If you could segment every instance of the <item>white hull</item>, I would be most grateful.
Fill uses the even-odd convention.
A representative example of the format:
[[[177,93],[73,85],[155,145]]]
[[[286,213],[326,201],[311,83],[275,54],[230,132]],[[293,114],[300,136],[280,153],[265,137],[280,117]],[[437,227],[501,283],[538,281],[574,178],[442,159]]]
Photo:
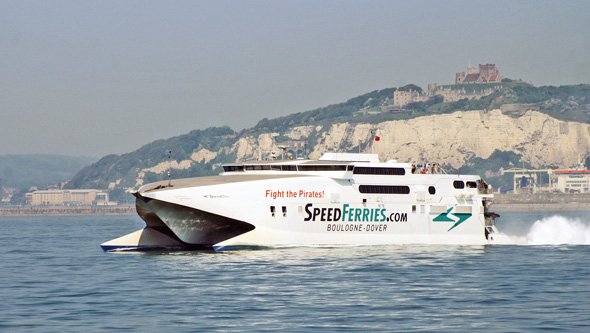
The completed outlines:
[[[442,244],[479,245],[492,243],[495,230],[492,217],[486,217],[485,206],[493,197],[479,187],[455,187],[458,181],[464,185],[479,184],[479,177],[438,174],[413,174],[409,164],[393,163],[356,163],[345,164],[346,170],[328,171],[253,171],[227,172],[220,176],[173,181],[171,188],[164,182],[144,186],[136,195],[139,215],[146,221],[147,229],[156,229],[168,238],[161,247],[209,248],[220,249],[257,246],[319,246],[409,244]],[[141,249],[157,247],[157,241],[151,241],[150,246],[143,246],[131,237],[104,243],[102,249],[133,248]],[[372,173],[377,167],[405,169],[404,175],[353,174],[353,168],[365,167]],[[396,193],[371,193],[385,190]],[[312,161],[298,162],[308,166]]]

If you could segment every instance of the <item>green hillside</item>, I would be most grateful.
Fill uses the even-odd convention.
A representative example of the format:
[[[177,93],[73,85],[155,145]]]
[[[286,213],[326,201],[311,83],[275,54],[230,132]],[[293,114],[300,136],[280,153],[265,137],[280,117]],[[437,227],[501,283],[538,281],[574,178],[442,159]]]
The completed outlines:
[[[80,156],[76,157],[56,155],[31,154],[29,155],[0,155],[0,175],[3,187],[10,187],[20,189],[27,189],[33,186],[40,188],[45,188],[49,185],[58,184],[66,181],[71,178],[84,167],[89,165],[97,160],[96,158]]]
[[[183,170],[173,170],[173,178],[209,175],[219,173],[215,166],[221,163],[235,161],[236,157],[230,153],[231,146],[241,138],[254,136],[258,134],[271,132],[279,134],[278,141],[288,139],[283,136],[291,127],[305,125],[323,126],[341,122],[358,123],[376,123],[392,120],[408,119],[435,114],[452,113],[461,110],[474,110],[497,109],[504,104],[527,103],[531,107],[560,120],[590,123],[590,85],[551,86],[535,87],[521,83],[504,84],[502,89],[479,100],[462,100],[455,102],[442,102],[442,96],[434,97],[425,102],[413,103],[405,106],[403,112],[381,112],[381,107],[393,104],[393,93],[397,90],[420,89],[414,85],[378,90],[352,98],[345,102],[273,119],[262,119],[255,127],[236,133],[229,127],[210,128],[203,130],[194,130],[187,134],[150,143],[133,152],[121,155],[107,155],[95,163],[79,171],[66,186],[70,188],[107,188],[109,183],[121,180],[116,189],[135,188],[139,171],[167,161],[168,151],[172,151],[172,159],[178,161],[189,159],[191,154],[203,148],[219,153],[214,159],[207,162],[193,163],[190,168]],[[519,165],[523,163],[519,154],[498,151],[487,161],[474,160],[466,162],[462,172],[482,173],[486,170],[496,171],[500,162],[510,165]],[[165,173],[157,174],[148,172],[143,178],[145,183],[165,179]],[[307,141],[311,147],[322,133],[313,130]]]
[[[108,155],[102,158],[95,163],[82,169],[66,184],[65,188],[73,189],[80,188],[93,188],[106,189],[110,182],[122,179],[118,186],[123,188],[134,187],[138,171],[142,169],[151,167],[168,160],[168,152],[172,150],[172,158],[177,161],[190,159],[191,154],[201,148],[216,151],[221,147],[229,146],[235,142],[235,132],[228,127],[219,127],[192,131],[187,134],[163,140],[159,140],[145,145],[136,151],[121,155]],[[173,177],[177,178],[210,175],[218,173],[211,167],[216,163],[223,163],[233,161],[232,157],[222,155],[206,163],[196,163],[189,169],[175,171]],[[161,176],[154,174],[145,176],[147,182],[162,180]]]
[[[426,113],[448,113],[463,110],[479,110],[500,108],[503,104],[511,104],[518,103],[531,104],[530,108],[536,108],[541,112],[545,113],[557,119],[568,121],[575,121],[585,123],[590,123],[590,85],[575,85],[555,87],[553,86],[533,87],[526,84],[519,84],[496,92],[479,100],[461,100],[456,102],[440,103],[432,105],[427,105],[427,102],[415,103],[414,108]]]
[[[461,110],[479,110],[500,108],[503,104],[526,103],[544,113],[561,120],[574,121],[590,123],[590,85],[549,86],[535,87],[525,83],[505,83],[496,85],[461,85],[445,86],[468,91],[479,90],[496,86],[501,86],[500,90],[479,100],[462,100],[455,102],[443,102],[441,96],[435,96],[428,101],[412,103],[404,107],[405,112],[391,113],[359,112],[360,110],[375,111],[380,111],[382,106],[391,105],[393,101],[393,93],[397,90],[404,90],[411,89],[421,91],[419,87],[412,85],[396,88],[389,88],[378,90],[352,98],[345,102],[273,119],[265,118],[247,132],[263,132],[268,131],[281,132],[293,126],[306,125],[320,125],[341,122],[364,122],[375,123],[391,120],[409,119],[431,114],[439,114],[450,113]]]

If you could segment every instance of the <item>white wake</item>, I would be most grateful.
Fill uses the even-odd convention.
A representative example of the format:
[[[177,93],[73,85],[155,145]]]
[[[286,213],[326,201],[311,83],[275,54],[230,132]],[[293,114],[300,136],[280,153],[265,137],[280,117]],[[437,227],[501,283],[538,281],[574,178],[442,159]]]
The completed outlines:
[[[570,219],[560,216],[551,216],[535,222],[526,236],[528,245],[557,245],[561,244],[584,245],[590,245],[590,225],[584,223],[577,219]]]
[[[590,224],[586,223],[574,218],[568,218],[558,215],[554,215],[534,222],[530,228],[526,235],[517,235],[500,232],[494,235],[494,243],[504,245],[590,245]]]

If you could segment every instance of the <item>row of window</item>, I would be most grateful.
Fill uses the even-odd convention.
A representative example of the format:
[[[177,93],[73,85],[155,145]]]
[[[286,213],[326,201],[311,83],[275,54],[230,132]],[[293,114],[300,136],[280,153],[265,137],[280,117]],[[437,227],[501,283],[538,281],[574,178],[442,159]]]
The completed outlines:
[[[270,206],[270,211],[272,216],[275,217],[276,211],[275,206]],[[282,206],[282,213],[285,218],[287,213],[287,208],[286,206]]]
[[[409,186],[397,185],[359,185],[359,193],[372,194],[409,194],[410,190]],[[428,190],[429,194],[433,195],[437,192],[434,186],[429,186]]]
[[[580,180],[576,181],[570,181],[566,180],[566,184],[586,184],[587,182],[586,180],[578,181]]]
[[[410,194],[410,186],[390,185],[359,185],[359,193],[374,194]]]
[[[354,166],[340,165],[298,165],[297,168],[300,171],[346,171],[348,167],[352,168]]]
[[[405,168],[390,168],[368,167],[355,167],[351,165],[283,165],[261,164],[263,165],[224,165],[223,167],[225,172],[254,171],[264,170],[283,171],[353,171],[353,174],[370,175],[405,175]]]
[[[253,171],[269,170],[278,171],[343,171],[352,170],[353,166],[341,165],[278,165],[265,164],[261,165],[223,165],[224,172],[230,172]]]
[[[225,172],[261,170],[288,171],[347,171],[353,170],[353,174],[368,175],[405,175],[405,168],[390,168],[368,167],[354,167],[350,165],[277,165],[263,164],[265,165],[245,165],[223,166]],[[391,194],[409,194],[410,190],[408,186],[365,185],[360,185],[359,190],[362,193]],[[465,182],[461,180],[456,180],[452,183],[455,189],[472,188],[477,188],[477,183],[473,181],[469,181]],[[430,186],[428,190],[431,195],[434,195],[436,191],[434,187]]]
[[[409,186],[393,185],[359,185],[359,193],[382,194],[409,194],[410,190]],[[465,183],[462,181],[454,181],[454,187],[457,189],[461,189],[465,187]],[[434,186],[429,186],[428,191],[430,195],[436,195],[436,190]],[[467,188],[476,188],[476,182],[471,181],[467,182]]]
[[[469,181],[465,183],[464,181],[459,180],[455,180],[453,183],[454,188],[457,189],[463,189],[467,184],[467,188],[477,188],[477,183],[473,181]]]
[[[405,175],[405,169],[403,168],[390,168],[370,167],[355,167],[352,174],[374,175]]]

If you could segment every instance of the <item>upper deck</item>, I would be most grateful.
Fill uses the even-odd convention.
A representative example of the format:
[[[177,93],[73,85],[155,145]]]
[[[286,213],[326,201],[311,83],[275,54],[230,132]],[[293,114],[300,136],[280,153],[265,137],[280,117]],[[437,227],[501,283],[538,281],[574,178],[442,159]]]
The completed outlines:
[[[384,193],[381,191],[409,192],[409,188],[418,185],[430,186],[436,184],[451,189],[481,194],[488,194],[488,189],[477,175],[453,175],[444,173],[442,169],[435,164],[431,165],[415,165],[408,163],[401,163],[391,160],[387,162],[379,162],[377,155],[367,154],[326,154],[319,160],[297,160],[253,161],[238,163],[231,163],[223,165],[223,171],[220,176],[215,176],[173,180],[170,186],[165,181],[149,184],[141,188],[140,192],[150,191],[173,187],[177,188],[213,185],[224,183],[264,180],[282,178],[317,176],[347,181],[361,191],[378,191],[375,193]]]
[[[443,179],[447,181],[457,190],[475,190],[479,194],[489,194],[489,187],[476,175],[456,175],[446,174],[439,164],[432,164],[416,165],[408,163],[399,163],[394,160],[380,162],[376,154],[360,154],[334,153],[332,154],[325,154],[318,160],[291,160],[269,161],[257,161],[227,164],[223,166],[224,170],[223,175],[286,175],[319,176],[351,181],[352,183],[365,184],[393,184],[422,185],[431,184]]]
[[[290,174],[315,175],[340,179],[351,179],[355,174],[374,175],[402,175],[410,174],[413,170],[411,164],[392,161],[385,163],[380,163],[376,154],[326,154],[318,160],[292,160],[270,161],[258,161],[227,164],[223,165],[224,172],[221,175],[237,174],[282,174],[280,173]]]

